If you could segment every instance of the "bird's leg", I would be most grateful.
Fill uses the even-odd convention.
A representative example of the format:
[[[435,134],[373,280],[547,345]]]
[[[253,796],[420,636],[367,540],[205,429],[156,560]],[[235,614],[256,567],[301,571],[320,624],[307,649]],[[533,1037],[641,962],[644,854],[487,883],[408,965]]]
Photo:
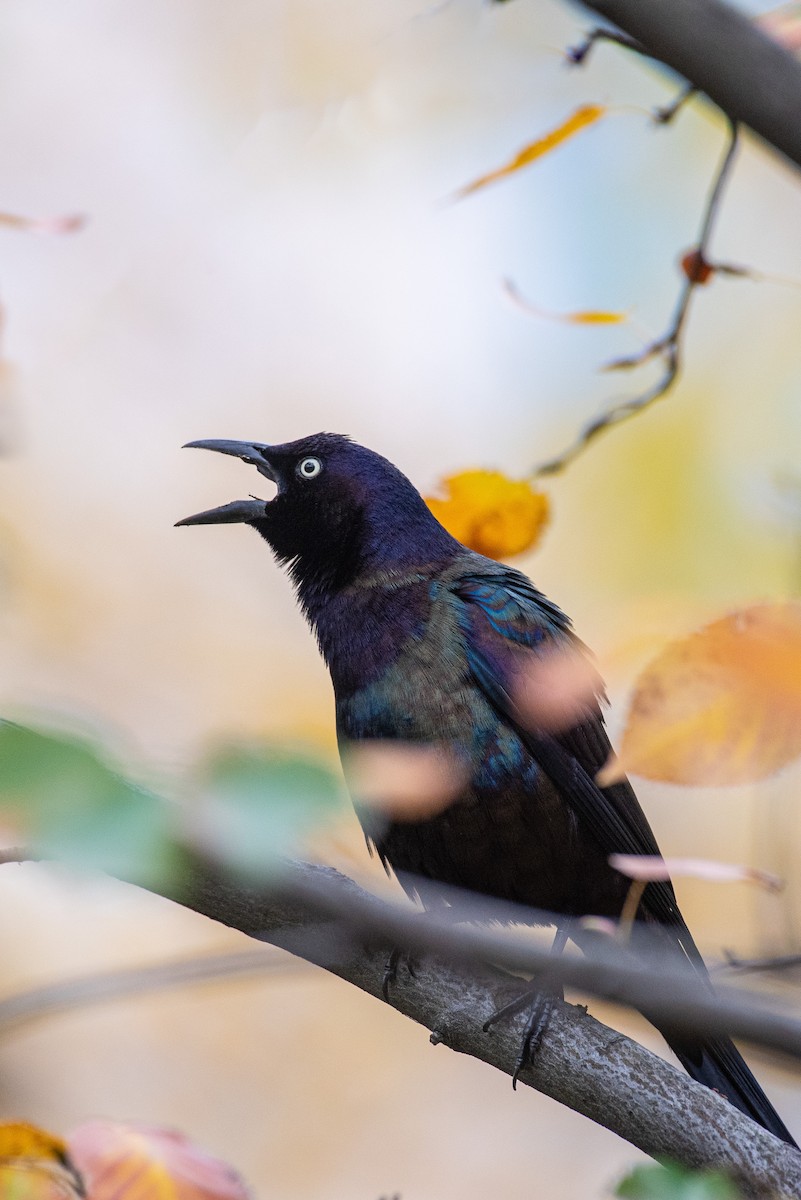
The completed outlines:
[[[389,1002],[389,995],[390,987],[396,985],[399,967],[403,964],[412,978],[416,978],[416,962],[410,953],[394,946],[386,962],[382,979],[382,994],[385,1001]]]
[[[547,969],[534,981],[530,982],[518,996],[491,1015],[482,1027],[485,1033],[500,1020],[515,1015],[527,1007],[529,1011],[524,1033],[512,1078],[512,1085],[514,1090],[521,1071],[531,1062],[539,1047],[546,1031],[557,1000],[561,998],[561,987],[556,987]],[[568,931],[562,927],[557,927],[550,953],[553,958],[560,956],[568,939]]]

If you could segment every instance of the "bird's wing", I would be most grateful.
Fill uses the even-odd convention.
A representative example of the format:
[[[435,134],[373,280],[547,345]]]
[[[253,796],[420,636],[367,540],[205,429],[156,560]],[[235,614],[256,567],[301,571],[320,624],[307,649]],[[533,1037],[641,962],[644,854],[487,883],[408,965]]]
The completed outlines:
[[[586,717],[576,726],[555,734],[526,728],[514,698],[514,680],[527,654],[563,646],[584,649],[571,630],[568,618],[516,570],[499,567],[493,573],[462,575],[453,586],[454,595],[461,601],[460,618],[468,664],[476,682],[504,721],[513,726],[531,753],[582,822],[608,854],[659,855],[659,847],[630,784],[626,780],[602,789],[594,779],[611,752],[601,712],[602,691],[589,703]],[[643,910],[662,923],[686,929],[669,881],[648,884],[642,900]]]

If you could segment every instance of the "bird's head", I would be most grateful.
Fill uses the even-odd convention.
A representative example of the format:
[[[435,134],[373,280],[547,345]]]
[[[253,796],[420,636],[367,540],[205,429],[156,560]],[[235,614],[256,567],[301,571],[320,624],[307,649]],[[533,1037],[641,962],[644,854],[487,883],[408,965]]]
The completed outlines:
[[[256,529],[269,543],[280,563],[289,563],[291,572],[301,590],[306,583],[344,586],[360,573],[444,559],[460,547],[435,519],[413,484],[388,460],[341,434],[321,433],[280,445],[222,440],[201,440],[188,443],[189,447],[206,449],[240,458],[276,485],[276,496],[266,501],[253,496],[187,517],[177,525],[244,523]]]

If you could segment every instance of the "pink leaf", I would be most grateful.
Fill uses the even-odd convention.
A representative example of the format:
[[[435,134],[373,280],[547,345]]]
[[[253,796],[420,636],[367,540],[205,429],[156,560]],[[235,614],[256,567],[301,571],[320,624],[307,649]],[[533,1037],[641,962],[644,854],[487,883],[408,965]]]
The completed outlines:
[[[68,1139],[69,1150],[73,1161],[87,1183],[89,1200],[140,1200],[144,1195],[150,1200],[249,1200],[249,1193],[243,1181],[231,1167],[192,1143],[182,1134],[171,1130],[130,1123],[95,1120],[80,1126]]]

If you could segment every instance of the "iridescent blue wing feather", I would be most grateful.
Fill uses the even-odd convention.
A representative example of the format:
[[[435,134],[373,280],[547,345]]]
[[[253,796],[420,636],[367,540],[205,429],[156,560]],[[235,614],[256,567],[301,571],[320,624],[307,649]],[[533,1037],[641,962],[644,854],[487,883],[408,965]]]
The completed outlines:
[[[463,603],[461,623],[472,676],[502,718],[514,727],[530,752],[560,791],[571,808],[608,854],[659,855],[658,843],[627,780],[603,789],[594,780],[611,751],[601,712],[599,695],[582,722],[564,732],[549,734],[531,730],[522,723],[511,689],[514,672],[519,668],[521,651],[535,651],[566,645],[580,646],[565,615],[517,572],[501,566],[495,574],[463,577],[453,589]],[[665,923],[686,930],[670,882],[648,884],[643,900],[643,910]],[[687,933],[686,952],[695,959],[698,953]]]

